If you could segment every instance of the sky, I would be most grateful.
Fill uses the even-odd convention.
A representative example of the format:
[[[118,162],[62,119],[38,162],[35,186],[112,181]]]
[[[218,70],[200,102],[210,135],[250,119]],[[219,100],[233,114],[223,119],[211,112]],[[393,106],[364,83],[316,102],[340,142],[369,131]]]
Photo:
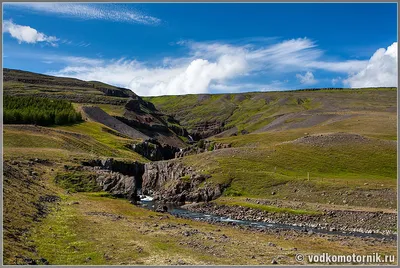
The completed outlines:
[[[389,3],[212,3],[141,3],[3,3],[3,67],[23,70],[58,76],[78,78],[87,81],[98,81],[130,89],[140,96],[174,95],[208,93],[234,93],[254,91],[278,91],[309,88],[349,87],[353,88],[397,86],[397,3]]]

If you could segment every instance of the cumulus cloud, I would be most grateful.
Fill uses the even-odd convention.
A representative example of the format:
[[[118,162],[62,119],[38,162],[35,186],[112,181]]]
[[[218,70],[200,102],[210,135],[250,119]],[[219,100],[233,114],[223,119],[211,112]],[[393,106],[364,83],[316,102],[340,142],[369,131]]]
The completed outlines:
[[[160,19],[135,10],[124,8],[120,5],[116,4],[96,4],[92,3],[88,4],[74,3],[5,3],[6,7],[22,9],[43,13],[61,15],[69,17],[79,18],[83,19],[102,20],[142,24],[149,25],[156,25],[161,23]]]
[[[28,26],[19,25],[14,23],[10,20],[5,20],[3,23],[3,32],[8,33],[14,38],[18,40],[18,43],[23,43],[23,42],[32,44],[40,42],[44,42],[49,44],[53,46],[57,45],[58,38],[54,36],[48,36],[43,33],[39,32],[35,29]]]
[[[304,75],[298,74],[296,74],[296,78],[300,81],[301,84],[310,85],[315,84],[317,81],[314,77],[313,73],[309,71],[307,71]]]
[[[357,73],[350,76],[345,80],[343,82],[353,88],[372,87],[397,87],[398,80],[397,59],[397,52],[398,46],[397,42],[395,42],[387,48],[381,48],[376,51],[370,59],[366,67],[361,70]]]
[[[217,81],[221,82],[227,79],[237,76],[246,69],[246,62],[239,56],[225,55],[218,58],[214,63],[205,59],[195,59],[186,65],[178,66],[171,68],[148,68],[138,61],[121,60],[109,62],[101,66],[80,66],[76,63],[59,71],[50,73],[58,76],[70,76],[85,80],[97,80],[116,85],[127,87],[131,89],[136,93],[143,96],[168,95],[207,93],[209,89],[210,84]]]

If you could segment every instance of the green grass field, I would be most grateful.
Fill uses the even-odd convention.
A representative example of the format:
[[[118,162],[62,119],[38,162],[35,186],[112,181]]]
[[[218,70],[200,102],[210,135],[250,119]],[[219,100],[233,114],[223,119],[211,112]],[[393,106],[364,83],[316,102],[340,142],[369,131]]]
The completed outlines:
[[[140,155],[128,149],[123,145],[135,142],[132,140],[114,135],[104,130],[105,126],[95,122],[83,122],[83,123],[66,126],[60,126],[48,128],[25,125],[8,125],[4,127],[3,136],[4,134],[4,154],[14,158],[21,157],[25,158],[38,156],[38,151],[42,155],[53,159],[74,157],[89,158],[103,157],[126,158],[131,160],[148,161]]]

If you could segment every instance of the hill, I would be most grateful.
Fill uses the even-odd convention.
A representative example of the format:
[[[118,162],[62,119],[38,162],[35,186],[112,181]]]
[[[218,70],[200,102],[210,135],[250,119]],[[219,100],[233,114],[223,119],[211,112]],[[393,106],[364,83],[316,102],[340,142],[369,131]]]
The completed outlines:
[[[72,78],[57,77],[29,72],[4,68],[3,71],[3,87],[5,96],[24,97],[31,97],[62,100],[69,101],[90,120],[104,124],[117,131],[122,131],[122,134],[128,134],[133,138],[141,138],[144,140],[151,138],[155,140],[162,145],[166,144],[171,146],[180,147],[185,147],[185,142],[181,139],[186,139],[186,133],[183,127],[179,126],[179,122],[157,110],[152,104],[144,100],[128,89],[113,86],[95,81],[84,81]],[[95,116],[99,114],[104,116]],[[85,111],[89,111],[87,115]],[[110,115],[106,113],[110,111]]]
[[[375,127],[369,132],[377,134],[384,129],[376,127],[384,116],[394,117],[396,113],[397,88],[365,88],[363,89],[323,89],[309,91],[305,90],[286,92],[266,92],[231,94],[169,96],[143,98],[153,103],[157,109],[176,118],[189,132],[193,137],[204,138],[224,132],[221,136],[228,136],[252,133],[315,127],[321,125],[338,124],[338,122],[353,122],[353,120],[370,121],[365,127]],[[396,130],[392,127],[389,136],[396,137]]]

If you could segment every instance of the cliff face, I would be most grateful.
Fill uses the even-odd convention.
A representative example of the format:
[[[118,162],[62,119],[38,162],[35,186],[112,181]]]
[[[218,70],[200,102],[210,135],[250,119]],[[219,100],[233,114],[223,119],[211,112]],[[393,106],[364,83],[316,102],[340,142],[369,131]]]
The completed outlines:
[[[81,163],[87,168],[95,171],[97,175],[96,181],[100,187],[101,186],[104,191],[106,191],[115,196],[124,197],[132,201],[137,201],[137,192],[142,186],[142,177],[144,170],[144,164],[139,163],[137,162],[127,163],[110,158],[105,160],[93,160],[86,162]]]
[[[224,187],[218,184],[213,184],[205,181],[211,176],[199,174],[191,168],[183,165],[181,162],[175,161],[159,161],[145,164],[145,170],[142,179],[142,192],[145,194],[152,194],[155,200],[174,203],[195,202],[209,201],[221,196]]]
[[[143,164],[137,162],[127,163],[110,159],[104,160],[93,160],[81,163],[87,168],[97,172],[97,183],[106,191],[113,195],[127,198],[132,201],[138,200],[138,195],[139,191],[146,195],[152,195],[154,200],[169,203],[199,202],[210,201],[219,197],[224,189],[223,185],[211,183],[206,181],[210,176],[197,173],[196,171],[180,162],[175,160],[154,162]]]
[[[149,139],[141,143],[131,144],[133,145],[127,145],[127,147],[133,150],[143,156],[152,161],[167,160],[175,158],[175,154],[180,151],[180,149],[176,147],[171,146],[167,144],[163,145],[158,142],[158,141],[153,139]]]

